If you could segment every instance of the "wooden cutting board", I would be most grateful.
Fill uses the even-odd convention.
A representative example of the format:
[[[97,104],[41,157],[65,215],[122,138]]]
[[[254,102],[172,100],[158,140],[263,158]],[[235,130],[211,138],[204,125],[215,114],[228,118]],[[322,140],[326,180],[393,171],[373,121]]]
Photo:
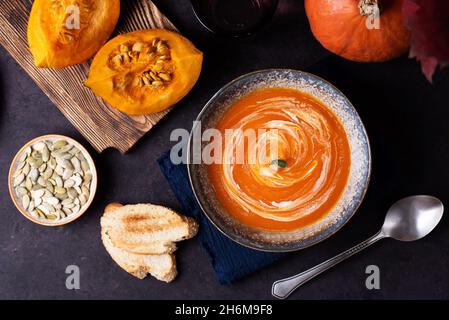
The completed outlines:
[[[169,112],[168,110],[155,114],[146,116],[129,116],[111,107],[104,101],[82,85],[82,81],[87,78],[90,62],[85,64],[58,70],[36,68],[33,63],[33,59],[29,51],[27,41],[27,23],[33,0],[9,1],[0,0],[0,43],[32,78],[42,90],[71,123],[76,127],[99,153],[109,147],[115,148],[125,153],[147,132]],[[150,0],[122,0],[121,16],[115,33],[119,34],[141,29],[156,28],[163,28],[177,31],[174,26],[158,9]]]

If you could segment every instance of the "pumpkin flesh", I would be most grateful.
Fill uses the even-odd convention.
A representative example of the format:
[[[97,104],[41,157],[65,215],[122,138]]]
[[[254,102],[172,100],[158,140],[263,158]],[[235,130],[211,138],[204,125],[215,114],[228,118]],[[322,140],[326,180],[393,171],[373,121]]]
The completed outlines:
[[[61,68],[83,63],[92,57],[110,37],[117,23],[120,13],[120,0],[36,0],[32,8],[28,25],[28,38],[29,46],[37,67]]]
[[[98,53],[94,59],[87,79],[84,84],[111,105],[125,113],[133,115],[143,115],[157,112],[167,109],[185,96],[192,88],[200,75],[202,64],[202,53],[188,40],[177,33],[161,29],[151,29],[138,31],[118,36],[107,43]]]

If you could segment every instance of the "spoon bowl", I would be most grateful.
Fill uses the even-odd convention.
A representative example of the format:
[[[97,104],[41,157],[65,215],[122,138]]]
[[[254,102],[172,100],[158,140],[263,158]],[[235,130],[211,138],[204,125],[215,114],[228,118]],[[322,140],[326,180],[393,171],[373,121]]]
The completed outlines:
[[[440,200],[431,196],[419,195],[401,199],[391,206],[386,216],[381,232],[386,237],[390,237],[397,240],[404,241],[412,241],[420,239],[426,236],[435,228],[442,218],[444,207]]]

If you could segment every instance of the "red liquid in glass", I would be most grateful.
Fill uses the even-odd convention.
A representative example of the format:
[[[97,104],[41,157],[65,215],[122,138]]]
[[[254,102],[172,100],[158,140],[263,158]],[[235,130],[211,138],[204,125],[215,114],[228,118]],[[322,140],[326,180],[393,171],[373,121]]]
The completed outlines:
[[[210,30],[218,34],[237,36],[245,36],[253,33],[270,20],[274,13],[279,0],[191,0],[192,4],[196,14],[201,22]]]

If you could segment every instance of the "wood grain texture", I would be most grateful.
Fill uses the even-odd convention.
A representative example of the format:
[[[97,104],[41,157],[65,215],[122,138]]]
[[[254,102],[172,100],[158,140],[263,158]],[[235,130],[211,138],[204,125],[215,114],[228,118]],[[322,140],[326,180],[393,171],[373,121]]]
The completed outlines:
[[[28,19],[33,0],[1,0],[0,5],[0,43],[29,75],[72,124],[77,128],[99,153],[109,147],[116,148],[123,153],[127,152],[139,139],[167,114],[170,110],[147,116],[129,116],[111,107],[104,101],[81,84],[87,78],[90,62],[84,64],[58,70],[52,69],[39,69],[34,66],[32,57],[27,45],[27,29]],[[120,34],[141,29],[158,28],[163,28],[177,31],[174,26],[157,8],[150,0],[121,0],[121,15],[115,34]]]

